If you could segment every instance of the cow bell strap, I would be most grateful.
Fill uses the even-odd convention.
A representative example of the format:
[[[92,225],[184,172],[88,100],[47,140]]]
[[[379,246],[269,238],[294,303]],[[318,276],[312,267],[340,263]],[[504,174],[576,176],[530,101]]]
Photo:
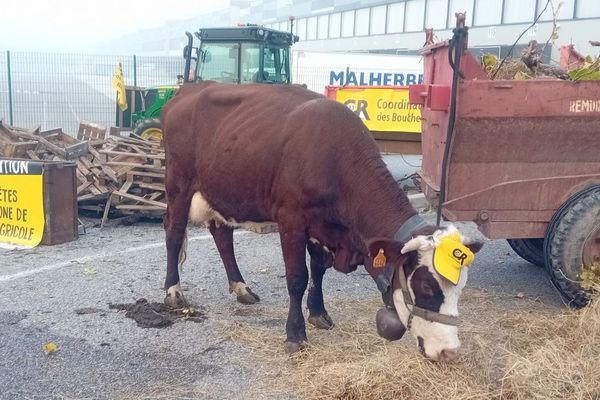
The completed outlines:
[[[389,263],[385,265],[385,269],[376,279],[376,283],[378,288],[382,295],[382,299],[387,309],[396,310],[393,302],[393,298],[392,281],[394,277],[394,269],[393,264]]]
[[[419,214],[415,214],[403,223],[398,230],[394,236],[394,239],[403,243],[405,243],[412,238],[412,232],[422,228],[428,225],[425,221]]]

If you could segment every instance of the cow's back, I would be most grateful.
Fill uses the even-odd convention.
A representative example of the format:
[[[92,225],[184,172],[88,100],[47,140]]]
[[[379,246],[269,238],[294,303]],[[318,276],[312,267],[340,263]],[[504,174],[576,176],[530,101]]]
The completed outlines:
[[[378,157],[377,149],[360,119],[344,106],[298,86],[268,85],[227,85],[211,83],[182,86],[179,92],[165,107],[162,120],[165,133],[165,147],[167,155],[168,180],[178,175],[191,178],[194,191],[199,191],[213,207],[226,216],[237,220],[260,221],[275,219],[274,211],[281,202],[293,200],[302,203],[309,192],[310,201],[320,197],[326,198],[334,191],[341,171],[346,171],[355,153],[369,153]]]

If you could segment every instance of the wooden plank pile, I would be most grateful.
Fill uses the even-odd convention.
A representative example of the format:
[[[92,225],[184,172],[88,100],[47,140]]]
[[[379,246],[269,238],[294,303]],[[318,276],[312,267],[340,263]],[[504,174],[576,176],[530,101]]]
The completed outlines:
[[[53,161],[70,161],[76,163],[78,205],[80,210],[85,210],[103,214],[102,226],[109,216],[119,217],[131,215],[161,217],[166,209],[164,180],[165,172],[165,153],[159,142],[136,137],[106,136],[106,128],[97,124],[82,122],[76,138],[63,132],[61,128],[44,131],[38,129],[28,130],[7,125],[0,122],[0,156],[5,157]]]
[[[22,158],[49,161],[70,161],[76,164],[78,206],[80,211],[92,212],[103,217],[100,226],[104,226],[110,217],[122,222],[136,220],[140,217],[162,217],[166,210],[165,185],[165,153],[159,141],[142,139],[133,135],[123,138],[117,128],[111,128],[110,134],[106,138],[106,128],[95,123],[81,122],[76,138],[63,132],[61,128],[44,131],[37,129],[29,130],[6,125],[0,119],[0,157]],[[266,233],[277,232],[278,228],[276,223],[254,224],[247,229],[256,233]]]

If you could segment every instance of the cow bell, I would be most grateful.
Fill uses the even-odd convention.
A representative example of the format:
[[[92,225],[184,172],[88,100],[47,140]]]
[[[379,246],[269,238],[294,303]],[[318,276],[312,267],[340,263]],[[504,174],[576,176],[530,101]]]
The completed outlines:
[[[392,309],[386,308],[381,308],[376,315],[376,319],[377,331],[380,336],[390,341],[400,340],[406,331],[406,327],[404,325],[400,320],[396,311]]]

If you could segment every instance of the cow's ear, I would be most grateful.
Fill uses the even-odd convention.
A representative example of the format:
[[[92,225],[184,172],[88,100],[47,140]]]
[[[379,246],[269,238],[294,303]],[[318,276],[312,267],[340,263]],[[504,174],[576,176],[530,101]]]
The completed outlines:
[[[399,259],[404,258],[401,251],[403,243],[396,241],[388,239],[382,238],[376,238],[365,241],[369,251],[369,255],[372,260],[383,250],[383,254],[387,259],[396,261]]]
[[[484,244],[483,242],[475,240],[476,241],[470,241],[464,244],[472,253],[476,253],[480,251]]]
[[[420,235],[420,236],[415,237],[408,241],[403,247],[401,251],[402,255],[412,251],[425,250],[432,249],[436,246],[432,236],[424,236]]]
[[[386,257],[390,252],[390,248],[393,241],[388,239],[371,239],[366,242],[369,252],[369,254],[372,259],[378,255],[380,250],[384,250]]]

